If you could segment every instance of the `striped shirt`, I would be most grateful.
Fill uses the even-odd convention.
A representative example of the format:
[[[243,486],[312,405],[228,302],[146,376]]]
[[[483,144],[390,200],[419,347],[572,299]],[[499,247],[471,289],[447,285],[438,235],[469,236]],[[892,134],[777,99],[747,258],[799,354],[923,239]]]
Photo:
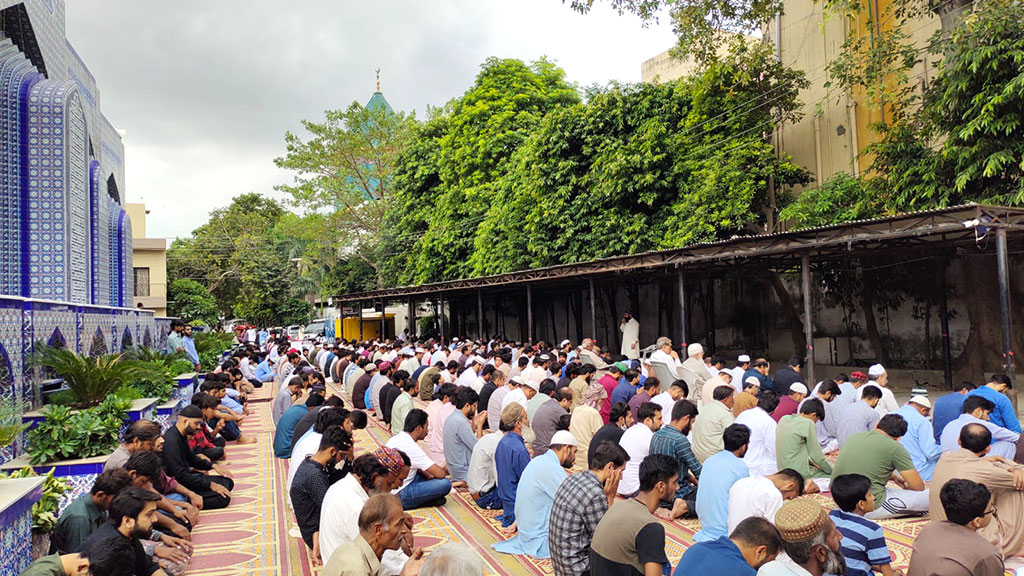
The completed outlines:
[[[839,510],[831,510],[830,515],[843,537],[841,547],[847,565],[846,576],[871,576],[872,571],[871,567],[889,564],[891,560],[890,554],[885,541],[883,529],[877,524],[860,516]]]

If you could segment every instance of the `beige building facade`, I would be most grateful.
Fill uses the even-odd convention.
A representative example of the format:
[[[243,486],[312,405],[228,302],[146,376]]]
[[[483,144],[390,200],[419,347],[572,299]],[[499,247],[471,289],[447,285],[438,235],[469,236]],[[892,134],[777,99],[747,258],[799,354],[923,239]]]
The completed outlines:
[[[803,105],[803,118],[797,123],[782,125],[775,135],[777,148],[789,153],[797,163],[812,172],[811,186],[817,186],[843,171],[858,176],[871,168],[871,157],[862,151],[878,138],[870,126],[885,119],[882,109],[871,105],[863,90],[852,91],[826,86],[829,78],[826,66],[840,55],[844,41],[851,26],[860,34],[869,35],[878,29],[878,22],[891,21],[885,16],[891,0],[868,0],[862,18],[850,21],[837,14],[828,13],[823,2],[808,0],[786,0],[783,14],[764,31],[765,38],[773,42],[778,37],[777,49],[782,62],[788,67],[804,71],[810,85],[798,95]],[[940,58],[924,49],[929,39],[941,26],[937,17],[928,17],[909,24],[907,30],[919,48],[920,61],[910,74],[910,81],[919,89],[923,89],[936,75],[936,63]],[[641,64],[642,81],[671,81],[695,70],[694,63],[672,59],[667,51]]]
[[[153,311],[157,317],[164,317],[167,313],[167,293],[166,240],[162,238],[148,238],[146,234],[146,217],[148,213],[143,203],[128,203],[124,207],[133,221],[133,254],[134,290],[134,306]]]

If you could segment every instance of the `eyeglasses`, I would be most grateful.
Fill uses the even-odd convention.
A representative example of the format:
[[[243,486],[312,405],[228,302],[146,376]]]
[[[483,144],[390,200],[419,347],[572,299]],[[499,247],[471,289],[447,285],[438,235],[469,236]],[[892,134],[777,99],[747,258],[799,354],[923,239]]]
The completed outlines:
[[[998,518],[997,511],[994,507],[984,512],[983,517],[988,515],[991,514],[994,518]]]

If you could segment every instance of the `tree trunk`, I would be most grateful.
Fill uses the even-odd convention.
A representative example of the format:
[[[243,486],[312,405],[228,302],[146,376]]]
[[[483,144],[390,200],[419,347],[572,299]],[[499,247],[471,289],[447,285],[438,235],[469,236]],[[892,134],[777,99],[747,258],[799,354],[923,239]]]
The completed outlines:
[[[962,279],[968,317],[970,324],[969,334],[961,354],[953,362],[955,380],[967,380],[981,385],[986,371],[1001,371],[1003,365],[997,275],[994,258],[969,258],[953,260],[954,269],[952,277]]]
[[[946,0],[939,2],[935,2],[932,10],[940,19],[942,39],[946,41],[950,40],[953,31],[960,22],[971,12],[972,0]]]
[[[889,359],[887,351],[880,335],[874,311],[874,290],[872,286],[873,279],[865,277],[863,283],[863,288],[858,302],[865,320],[865,329],[876,360],[880,363],[887,364]]]
[[[805,349],[806,343],[804,332],[804,327],[799,314],[795,307],[793,298],[785,286],[779,274],[773,271],[769,277],[775,292],[780,302],[780,310],[786,325],[789,329],[792,342],[792,346],[795,353]]]

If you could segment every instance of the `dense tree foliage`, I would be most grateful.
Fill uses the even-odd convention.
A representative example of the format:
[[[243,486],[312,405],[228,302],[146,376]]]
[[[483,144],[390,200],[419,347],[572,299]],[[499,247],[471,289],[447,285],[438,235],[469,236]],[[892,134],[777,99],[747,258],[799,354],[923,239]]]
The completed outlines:
[[[170,283],[169,290],[168,312],[170,316],[178,317],[189,323],[211,325],[218,325],[218,311],[217,302],[202,283],[186,278],[176,278]]]

